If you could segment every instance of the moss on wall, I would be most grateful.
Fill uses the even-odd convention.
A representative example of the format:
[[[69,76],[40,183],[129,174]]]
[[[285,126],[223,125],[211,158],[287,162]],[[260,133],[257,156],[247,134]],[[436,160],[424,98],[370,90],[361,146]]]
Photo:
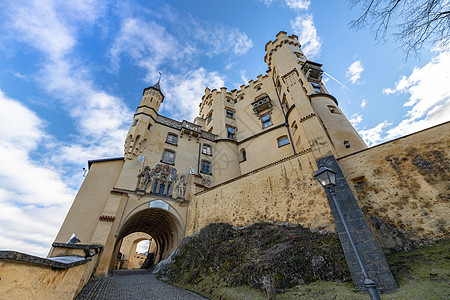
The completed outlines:
[[[184,241],[180,247],[173,264],[167,265],[158,275],[172,282],[183,285],[198,285],[205,279],[212,280],[210,287],[250,285],[264,290],[269,294],[278,291],[283,291],[295,285],[308,283],[316,280],[337,281],[350,281],[350,276],[337,234],[323,233],[315,233],[300,226],[284,226],[265,223],[259,223],[240,229],[233,228],[230,224],[218,223],[213,223],[202,229],[199,234]]]

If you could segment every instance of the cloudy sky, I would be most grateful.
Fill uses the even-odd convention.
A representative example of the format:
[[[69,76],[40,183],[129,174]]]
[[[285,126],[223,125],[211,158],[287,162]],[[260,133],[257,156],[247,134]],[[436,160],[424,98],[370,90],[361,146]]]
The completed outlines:
[[[154,83],[162,71],[161,85],[166,98],[160,111],[163,115],[179,120],[193,120],[197,113],[199,102],[206,86],[212,89],[225,86],[232,90],[266,72],[264,45],[282,30],[298,36],[308,59],[323,64],[325,82],[329,91],[338,99],[340,106],[365,140],[370,146],[447,121],[450,115],[450,51],[431,46],[420,53],[420,59],[413,57],[406,62],[399,43],[390,37],[385,43],[375,43],[368,29],[356,32],[347,25],[360,14],[358,9],[350,9],[347,1],[268,0],[192,1],[125,1],[83,0],[77,1],[5,0],[0,3],[0,247],[45,256],[83,179],[83,167],[87,167],[87,160],[122,156],[124,139],[144,88]]]

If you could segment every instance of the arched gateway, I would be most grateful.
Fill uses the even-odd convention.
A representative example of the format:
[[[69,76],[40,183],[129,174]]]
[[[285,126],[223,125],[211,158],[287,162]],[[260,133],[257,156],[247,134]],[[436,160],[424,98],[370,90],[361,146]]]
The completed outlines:
[[[361,252],[367,252],[365,256],[377,283],[383,283],[383,290],[394,290],[396,286],[387,264],[365,220],[348,180],[355,181],[355,189],[363,189],[373,171],[362,172],[363,159],[346,165],[344,159],[353,159],[349,156],[360,153],[370,161],[379,161],[363,152],[368,148],[339,107],[337,99],[329,94],[323,82],[321,64],[306,60],[297,37],[280,31],[275,41],[267,43],[265,60],[269,68],[265,75],[261,75],[236,89],[229,91],[225,86],[218,90],[206,88],[199,107],[199,115],[193,122],[172,120],[159,114],[159,108],[164,99],[159,82],[145,89],[125,139],[123,157],[90,161],[88,173],[55,241],[64,244],[74,232],[87,249],[104,249],[85,270],[90,275],[92,270],[95,276],[106,276],[115,266],[122,242],[126,236],[136,232],[147,233],[154,241],[154,262],[158,262],[171,254],[185,235],[192,235],[212,222],[226,222],[240,227],[260,221],[291,223],[332,231],[337,230],[341,235],[344,249],[357,289],[363,289],[364,278],[357,265],[348,240],[340,227],[342,222],[333,205],[312,177],[319,166],[327,166],[337,172],[337,194],[346,201],[344,216],[348,217]],[[48,256],[64,255],[70,246],[57,243]],[[82,249],[74,246],[71,254]],[[372,257],[377,257],[377,263],[372,263]]]
[[[142,204],[129,214],[119,227],[111,263],[111,266],[116,265],[116,261],[119,256],[118,253],[122,243],[123,239],[133,233],[142,232],[151,236],[154,247],[153,258],[151,263],[155,264],[168,257],[177,247],[183,236],[184,230],[184,226],[181,219],[167,209],[171,206],[167,202],[160,200],[154,200]],[[155,202],[160,207],[152,206]]]

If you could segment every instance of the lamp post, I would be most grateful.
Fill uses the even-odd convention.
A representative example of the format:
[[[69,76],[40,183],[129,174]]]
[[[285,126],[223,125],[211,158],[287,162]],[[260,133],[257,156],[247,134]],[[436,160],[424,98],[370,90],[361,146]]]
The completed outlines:
[[[338,213],[346,232],[354,253],[362,271],[364,278],[364,284],[367,289],[369,295],[372,300],[380,300],[380,298],[374,281],[370,279],[362,260],[360,254],[352,237],[349,230],[346,222],[344,218],[338,202],[337,202],[335,189],[336,183],[336,172],[328,168],[321,166],[317,171],[314,176],[319,182],[323,187],[329,190],[332,197]]]

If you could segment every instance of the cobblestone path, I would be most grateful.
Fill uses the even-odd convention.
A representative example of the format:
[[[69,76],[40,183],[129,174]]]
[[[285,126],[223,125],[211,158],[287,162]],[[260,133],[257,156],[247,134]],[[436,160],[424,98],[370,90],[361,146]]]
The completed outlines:
[[[128,299],[133,300],[149,299],[162,300],[206,300],[207,298],[189,291],[174,287],[159,281],[149,270],[125,270],[115,271],[111,277],[107,278],[92,278],[75,300],[95,299],[98,300],[124,300]]]

